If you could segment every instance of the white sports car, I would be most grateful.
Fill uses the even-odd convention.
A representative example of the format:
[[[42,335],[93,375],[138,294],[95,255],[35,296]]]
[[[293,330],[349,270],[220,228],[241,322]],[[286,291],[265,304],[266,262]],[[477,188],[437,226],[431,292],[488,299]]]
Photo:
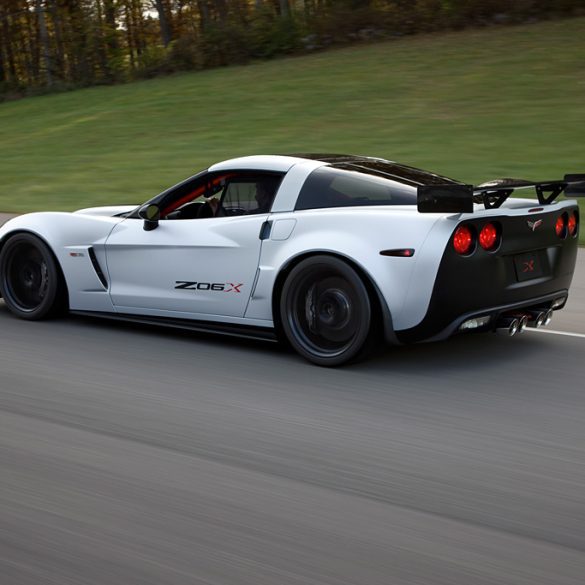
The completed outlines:
[[[32,213],[12,219],[0,229],[0,293],[11,312],[24,319],[42,319],[66,308],[75,313],[262,338],[287,340],[296,351],[315,364],[333,366],[357,359],[382,340],[396,344],[443,339],[458,332],[498,330],[513,334],[527,326],[543,326],[566,302],[576,260],[579,225],[579,210],[574,201],[556,199],[559,194],[578,195],[585,193],[585,175],[566,175],[563,180],[535,183],[506,178],[474,187],[431,173],[378,158],[337,155],[297,155],[293,156],[251,156],[221,162],[167,190],[141,206],[100,207],[68,213]],[[537,200],[507,198],[516,188],[536,188]]]

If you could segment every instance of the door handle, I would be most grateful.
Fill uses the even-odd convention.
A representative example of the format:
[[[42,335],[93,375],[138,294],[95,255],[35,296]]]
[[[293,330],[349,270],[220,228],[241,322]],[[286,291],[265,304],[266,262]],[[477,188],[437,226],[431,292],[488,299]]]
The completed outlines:
[[[259,236],[260,240],[264,240],[269,239],[271,233],[272,225],[272,221],[266,221],[261,225]]]

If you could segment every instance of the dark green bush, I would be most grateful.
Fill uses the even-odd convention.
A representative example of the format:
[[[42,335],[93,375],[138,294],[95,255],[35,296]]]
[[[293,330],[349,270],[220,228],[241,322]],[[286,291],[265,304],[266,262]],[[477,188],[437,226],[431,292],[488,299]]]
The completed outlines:
[[[189,36],[184,36],[172,42],[169,46],[167,54],[168,66],[174,71],[193,70],[202,68],[204,61],[199,44],[196,38]]]
[[[250,47],[250,32],[245,24],[234,19],[230,19],[222,23],[215,23],[204,30],[199,40],[199,48],[201,52],[202,63],[204,67],[211,67],[224,66],[232,64],[240,64],[249,60],[251,56]]]
[[[271,10],[265,8],[255,13],[249,25],[249,34],[248,38],[250,55],[255,58],[271,58],[278,55],[294,53],[301,48],[301,40],[302,31],[296,19],[291,16],[283,17],[277,15]]]

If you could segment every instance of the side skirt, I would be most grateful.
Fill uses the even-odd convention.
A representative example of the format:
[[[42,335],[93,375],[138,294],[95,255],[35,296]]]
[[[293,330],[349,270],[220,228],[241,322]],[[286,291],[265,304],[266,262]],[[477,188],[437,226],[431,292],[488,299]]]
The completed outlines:
[[[103,318],[111,320],[137,323],[141,324],[161,326],[170,328],[222,335],[273,342],[279,342],[274,329],[234,324],[199,321],[127,314],[90,311],[79,311],[71,310],[71,314],[95,318]]]

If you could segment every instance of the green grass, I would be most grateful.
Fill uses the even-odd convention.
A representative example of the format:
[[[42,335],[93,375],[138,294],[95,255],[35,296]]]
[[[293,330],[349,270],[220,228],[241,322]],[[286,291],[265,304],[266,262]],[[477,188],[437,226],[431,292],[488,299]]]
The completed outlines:
[[[342,49],[313,55],[163,78],[113,87],[103,87],[0,104],[0,211],[67,210],[97,204],[140,202],[213,162],[238,155],[298,151],[330,151],[382,156],[475,183],[494,177],[509,176],[536,179],[560,178],[566,172],[585,172],[585,18],[511,27],[413,37],[393,42]]]

